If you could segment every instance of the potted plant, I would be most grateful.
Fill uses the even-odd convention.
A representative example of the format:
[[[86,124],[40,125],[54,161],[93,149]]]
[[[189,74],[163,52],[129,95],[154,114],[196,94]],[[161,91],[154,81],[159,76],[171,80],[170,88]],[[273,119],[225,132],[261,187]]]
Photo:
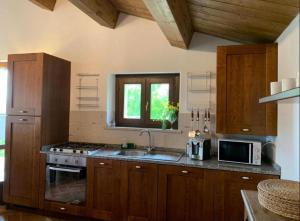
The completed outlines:
[[[179,107],[179,103],[175,104],[176,103],[169,102],[164,109],[162,116],[160,120],[162,125],[162,129],[173,129],[173,125],[176,121],[178,117]]]

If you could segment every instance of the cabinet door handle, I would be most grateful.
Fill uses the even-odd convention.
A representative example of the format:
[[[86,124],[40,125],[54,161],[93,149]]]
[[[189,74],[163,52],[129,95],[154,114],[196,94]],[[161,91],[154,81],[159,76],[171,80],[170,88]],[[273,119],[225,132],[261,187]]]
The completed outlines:
[[[141,166],[135,166],[136,169],[141,169]]]
[[[247,176],[242,176],[241,178],[244,180],[250,180],[251,178]]]
[[[60,207],[61,212],[62,211],[66,211],[66,208],[64,207]]]
[[[98,163],[101,165],[105,165],[106,164],[102,162]]]
[[[243,128],[242,131],[245,132],[249,132],[251,130],[247,128]]]
[[[24,118],[20,118],[19,121],[26,122],[24,121],[28,121],[28,120]]]
[[[21,110],[18,112],[23,113],[28,113],[28,112],[24,110]]]
[[[180,171],[184,174],[186,174],[190,173],[186,170]]]

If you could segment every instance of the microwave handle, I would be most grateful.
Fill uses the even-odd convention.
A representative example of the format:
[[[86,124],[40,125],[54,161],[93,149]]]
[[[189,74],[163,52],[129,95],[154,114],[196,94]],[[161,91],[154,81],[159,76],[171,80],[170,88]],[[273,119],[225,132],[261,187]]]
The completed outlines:
[[[249,164],[253,163],[252,162],[252,157],[253,147],[251,143],[249,143]]]
[[[49,166],[49,170],[59,171],[64,172],[79,173],[80,173],[81,169],[74,169],[59,167],[55,167]]]

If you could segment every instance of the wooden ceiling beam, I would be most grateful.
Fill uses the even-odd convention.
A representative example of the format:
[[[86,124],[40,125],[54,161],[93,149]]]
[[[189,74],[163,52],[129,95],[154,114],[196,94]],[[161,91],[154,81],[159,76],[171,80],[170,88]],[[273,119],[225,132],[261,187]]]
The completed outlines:
[[[50,10],[53,11],[56,3],[56,0],[29,0],[33,3],[44,9]]]
[[[111,28],[115,28],[115,27],[117,23],[119,13],[117,10],[110,1],[111,0],[70,0],[70,2],[90,17],[94,20],[101,25]]]
[[[190,43],[193,34],[193,30],[192,21],[190,16],[188,7],[185,0],[143,0],[146,6],[158,24],[172,46],[187,49]]]

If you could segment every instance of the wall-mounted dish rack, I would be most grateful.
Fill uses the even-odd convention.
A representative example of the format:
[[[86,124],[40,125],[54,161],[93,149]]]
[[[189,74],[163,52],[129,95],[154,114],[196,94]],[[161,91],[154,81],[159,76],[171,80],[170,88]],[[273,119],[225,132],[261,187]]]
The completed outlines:
[[[77,99],[78,101],[77,106],[81,109],[95,109],[99,108],[99,74],[94,74],[80,73],[76,76],[79,77],[79,85],[75,88],[79,90]]]
[[[187,73],[187,108],[188,110],[197,109],[202,109],[202,110],[211,108],[210,107],[211,97],[211,72],[198,73],[194,73],[188,72],[190,73]]]

